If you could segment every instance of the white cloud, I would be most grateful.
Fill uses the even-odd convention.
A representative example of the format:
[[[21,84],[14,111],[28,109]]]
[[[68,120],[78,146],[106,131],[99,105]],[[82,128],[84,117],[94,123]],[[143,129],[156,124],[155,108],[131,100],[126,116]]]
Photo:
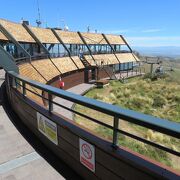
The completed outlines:
[[[163,31],[163,29],[146,29],[141,31],[143,33],[154,33]]]
[[[145,29],[143,30],[137,27],[135,28],[120,29],[108,30],[101,30],[99,31],[107,34],[114,34],[129,33],[140,33],[138,32],[143,33],[154,33],[164,31],[164,29],[157,28]]]
[[[157,40],[168,41],[166,40],[173,41],[180,40],[180,36],[151,36],[153,37],[147,36],[137,36],[133,37],[127,37],[133,40],[145,40],[152,41]]]
[[[136,46],[148,46],[146,47],[151,46],[180,46],[180,36],[155,36],[151,37],[145,36],[147,37],[126,37],[128,41],[131,44],[129,45]]]
[[[117,30],[104,30],[100,31],[102,30],[99,31],[102,32],[106,34],[115,34],[128,33],[126,32],[130,33],[128,32],[133,32],[132,29],[121,29]]]

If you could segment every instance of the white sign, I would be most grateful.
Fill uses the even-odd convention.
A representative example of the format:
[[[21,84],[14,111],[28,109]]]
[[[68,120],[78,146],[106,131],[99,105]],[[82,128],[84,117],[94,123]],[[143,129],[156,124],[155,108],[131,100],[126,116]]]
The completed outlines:
[[[55,144],[58,145],[57,134],[57,127],[56,123],[53,122],[38,112],[37,113],[37,117],[38,127],[39,131],[43,134],[51,141]]]
[[[82,139],[79,139],[80,156],[80,162],[86,167],[93,172],[95,172],[95,147]]]

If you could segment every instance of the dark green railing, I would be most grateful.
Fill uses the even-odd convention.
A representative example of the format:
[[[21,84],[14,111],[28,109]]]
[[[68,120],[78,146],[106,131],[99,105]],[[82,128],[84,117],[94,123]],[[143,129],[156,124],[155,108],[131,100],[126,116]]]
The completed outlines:
[[[113,134],[112,147],[117,148],[118,133],[120,133],[137,140],[163,150],[170,153],[175,155],[180,156],[180,152],[174,150],[157,143],[150,141],[120,129],[119,128],[119,121],[123,120],[144,127],[151,129],[166,135],[169,135],[175,138],[180,139],[180,124],[163,119],[158,118],[130,110],[125,109],[112,105],[105,103],[92,99],[78,95],[47,85],[42,84],[24,77],[14,72],[7,72],[7,79],[9,88],[21,88],[23,96],[26,96],[26,92],[29,91],[35,94],[48,102],[49,106],[49,112],[52,113],[53,109],[53,105],[57,105],[63,108],[81,116],[87,119],[105,127],[113,130]],[[75,110],[53,101],[53,96],[56,96],[72,102],[92,109],[103,113],[113,117],[114,119],[113,126],[110,125],[98,120],[88,116],[88,115],[75,111]],[[25,86],[29,85],[35,88],[39,89],[48,94],[47,98],[31,90]]]

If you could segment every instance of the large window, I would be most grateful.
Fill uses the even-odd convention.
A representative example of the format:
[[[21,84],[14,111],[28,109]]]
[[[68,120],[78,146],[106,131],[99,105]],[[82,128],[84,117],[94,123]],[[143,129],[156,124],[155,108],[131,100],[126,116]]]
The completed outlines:
[[[68,52],[66,50],[63,46],[62,44],[44,44],[44,45],[49,52],[49,53],[52,58],[61,57],[68,56]]]
[[[127,45],[112,45],[116,53],[125,53],[130,52],[130,50]]]

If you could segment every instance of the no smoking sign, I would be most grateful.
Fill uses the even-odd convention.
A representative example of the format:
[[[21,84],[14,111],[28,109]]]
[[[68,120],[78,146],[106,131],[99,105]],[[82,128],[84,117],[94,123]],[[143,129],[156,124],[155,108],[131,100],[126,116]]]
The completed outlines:
[[[90,170],[93,172],[95,172],[95,150],[94,146],[90,144],[82,139],[79,139],[80,156],[80,162]]]

